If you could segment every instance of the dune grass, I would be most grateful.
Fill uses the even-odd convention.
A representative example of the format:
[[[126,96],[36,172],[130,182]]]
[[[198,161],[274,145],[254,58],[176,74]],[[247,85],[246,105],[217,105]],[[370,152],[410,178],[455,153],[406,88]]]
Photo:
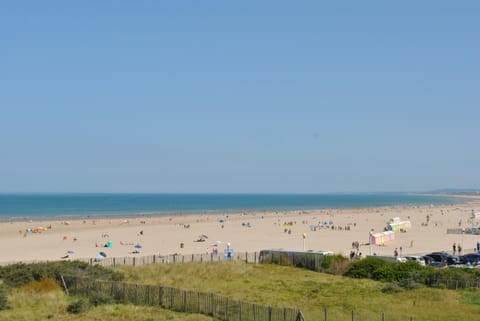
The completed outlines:
[[[391,294],[381,293],[385,283],[362,279],[353,279],[346,277],[323,274],[301,269],[272,265],[250,265],[239,262],[220,262],[218,263],[195,263],[171,265],[152,265],[140,267],[123,267],[117,268],[126,274],[126,279],[130,282],[150,284],[157,284],[198,291],[211,292],[258,304],[275,306],[300,308],[308,321],[324,320],[324,307],[328,309],[329,320],[336,321],[351,320],[351,311],[355,310],[355,319],[360,321],[381,320],[381,313],[385,312],[386,319],[390,321],[401,321],[411,319],[422,321],[451,321],[480,320],[480,289],[456,291],[442,289],[422,288]]]
[[[66,311],[67,305],[77,299],[75,298],[66,296],[60,289],[44,291],[32,291],[27,288],[13,290],[9,298],[10,309],[2,311],[0,311],[0,320],[5,321],[42,321],[46,320],[65,321],[143,321],[149,320],[154,321],[213,321],[213,318],[196,314],[179,313],[152,307],[144,307],[131,305],[115,304],[100,306],[93,308],[85,313],[77,314],[71,314]]]

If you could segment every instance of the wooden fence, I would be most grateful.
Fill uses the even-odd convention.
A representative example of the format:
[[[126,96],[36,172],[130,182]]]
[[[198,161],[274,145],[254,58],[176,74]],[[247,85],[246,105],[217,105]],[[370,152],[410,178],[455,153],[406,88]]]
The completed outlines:
[[[430,279],[426,281],[426,285],[432,287],[440,287],[453,290],[469,288],[480,288],[480,280],[473,280],[467,281],[467,280],[445,279]]]
[[[73,260],[89,263],[91,265],[114,266],[126,265],[133,266],[139,266],[151,264],[164,264],[179,263],[202,262],[236,261],[240,260],[249,263],[259,263],[259,252],[237,252],[239,253],[234,253],[232,257],[226,259],[222,252],[222,254],[192,254],[182,255],[178,254],[164,255],[130,256],[126,257],[111,257],[99,259],[97,258],[70,258]],[[21,263],[29,264],[55,262],[60,260],[25,260]],[[3,266],[18,263],[18,261],[12,261],[8,262],[0,262],[0,266]]]
[[[305,321],[302,313],[299,309],[270,307],[235,300],[222,296],[211,293],[196,292],[169,287],[118,282],[102,281],[93,279],[71,276],[62,276],[66,292],[72,295],[90,296],[99,293],[111,296],[116,302],[129,303],[137,305],[158,306],[162,308],[180,312],[195,313],[207,315],[225,321]]]
[[[119,266],[123,265],[132,266],[139,266],[151,264],[189,263],[194,262],[208,262],[231,261],[238,260],[243,261],[246,263],[259,263],[259,252],[240,252],[235,254],[231,257],[227,258],[223,255],[214,255],[213,253],[207,254],[175,255],[158,255],[140,256],[118,257],[99,259],[84,259],[80,261],[85,261],[91,264],[96,264],[104,266]]]

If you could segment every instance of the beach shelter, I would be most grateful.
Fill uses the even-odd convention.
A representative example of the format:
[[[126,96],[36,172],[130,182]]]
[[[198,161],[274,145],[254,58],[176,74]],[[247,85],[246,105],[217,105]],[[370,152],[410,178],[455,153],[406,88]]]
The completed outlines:
[[[143,248],[142,247],[142,245],[141,244],[137,244],[133,247],[137,249]]]
[[[371,233],[370,236],[369,240],[371,245],[383,245],[388,242],[393,241],[395,238],[395,232],[391,231],[384,231],[386,232],[375,233]]]

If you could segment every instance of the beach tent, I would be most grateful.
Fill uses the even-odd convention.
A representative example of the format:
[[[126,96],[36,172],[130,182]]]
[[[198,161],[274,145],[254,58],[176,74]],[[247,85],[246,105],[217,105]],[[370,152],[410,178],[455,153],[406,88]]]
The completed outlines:
[[[411,228],[411,222],[409,221],[399,221],[397,222],[389,223],[387,226],[387,230],[394,231],[401,231],[399,230],[405,231]]]
[[[398,217],[393,217],[395,218],[390,219],[387,225],[386,229],[390,231],[406,231],[411,228],[411,222],[409,221],[400,221],[402,220]]]

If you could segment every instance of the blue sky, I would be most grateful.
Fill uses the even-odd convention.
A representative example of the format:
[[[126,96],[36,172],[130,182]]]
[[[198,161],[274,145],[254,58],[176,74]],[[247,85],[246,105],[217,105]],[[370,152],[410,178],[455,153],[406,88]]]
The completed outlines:
[[[427,190],[447,187],[480,188],[480,5],[479,1],[404,1],[396,3],[384,1],[236,1],[13,1],[0,3],[0,192],[84,192],[311,193]]]

